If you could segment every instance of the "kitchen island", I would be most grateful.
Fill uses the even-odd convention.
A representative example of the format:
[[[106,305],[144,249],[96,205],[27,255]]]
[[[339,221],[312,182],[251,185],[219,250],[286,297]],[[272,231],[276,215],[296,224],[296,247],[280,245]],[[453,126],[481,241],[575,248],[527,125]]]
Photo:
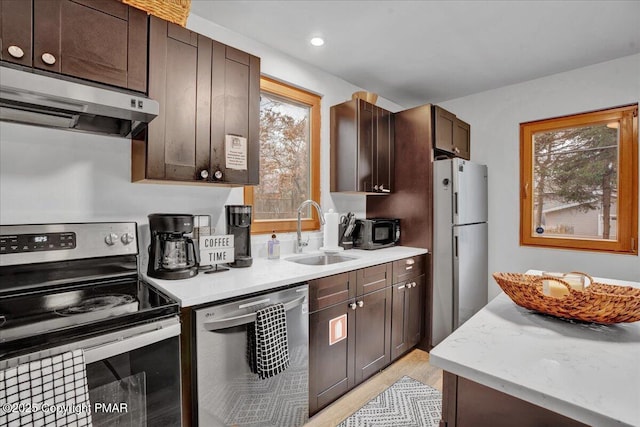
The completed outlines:
[[[451,426],[549,425],[640,426],[640,322],[605,325],[568,321],[532,312],[516,305],[502,292],[479,312],[432,350],[430,354],[430,363],[445,370],[443,400],[443,425]],[[598,282],[640,287],[640,283],[594,278]],[[536,270],[527,274],[540,274]],[[552,424],[539,424],[551,420]]]

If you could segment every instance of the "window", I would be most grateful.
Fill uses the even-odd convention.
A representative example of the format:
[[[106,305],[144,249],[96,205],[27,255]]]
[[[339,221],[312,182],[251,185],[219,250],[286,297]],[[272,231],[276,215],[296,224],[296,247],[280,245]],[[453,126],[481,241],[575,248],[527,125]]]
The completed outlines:
[[[520,242],[524,245],[638,254],[638,105],[626,106],[520,124],[521,154]]]
[[[260,185],[244,188],[245,203],[253,206],[252,217],[252,233],[290,232],[296,230],[297,208],[304,200],[311,199],[320,203],[320,97],[316,95],[262,76],[261,81],[260,123]],[[303,213],[302,230],[315,230],[320,228],[319,219],[316,212],[308,206]]]

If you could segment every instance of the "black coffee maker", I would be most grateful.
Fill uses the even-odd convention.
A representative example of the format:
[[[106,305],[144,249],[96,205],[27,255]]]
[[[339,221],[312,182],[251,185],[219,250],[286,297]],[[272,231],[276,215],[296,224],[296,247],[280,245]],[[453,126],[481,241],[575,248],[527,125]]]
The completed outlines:
[[[248,267],[252,265],[251,248],[251,212],[252,208],[251,205],[225,205],[226,217],[226,222],[227,234],[234,235],[234,262],[228,264],[232,267]]]
[[[148,214],[151,237],[151,242],[149,248],[149,260],[147,274],[151,277],[162,279],[183,279],[195,276],[198,270],[199,252],[191,238],[185,235],[193,232],[193,215],[187,214]]]

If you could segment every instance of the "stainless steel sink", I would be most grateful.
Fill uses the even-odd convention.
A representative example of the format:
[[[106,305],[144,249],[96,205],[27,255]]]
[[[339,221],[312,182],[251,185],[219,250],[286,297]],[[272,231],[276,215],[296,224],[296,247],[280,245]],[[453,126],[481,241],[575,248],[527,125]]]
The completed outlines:
[[[300,264],[311,265],[326,265],[338,263],[345,262],[357,259],[357,257],[341,255],[339,254],[312,254],[310,255],[293,257],[286,260],[288,261]]]

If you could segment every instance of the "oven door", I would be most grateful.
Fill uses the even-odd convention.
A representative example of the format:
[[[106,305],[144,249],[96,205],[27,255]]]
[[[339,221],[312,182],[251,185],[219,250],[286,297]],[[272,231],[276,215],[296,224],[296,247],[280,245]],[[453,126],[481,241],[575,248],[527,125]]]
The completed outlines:
[[[91,404],[91,416],[93,426],[112,426],[116,425],[137,426],[181,426],[180,354],[179,349],[180,320],[176,317],[140,325],[61,346],[52,348],[6,360],[0,361],[0,370],[24,363],[79,349],[84,349],[89,396]]]

